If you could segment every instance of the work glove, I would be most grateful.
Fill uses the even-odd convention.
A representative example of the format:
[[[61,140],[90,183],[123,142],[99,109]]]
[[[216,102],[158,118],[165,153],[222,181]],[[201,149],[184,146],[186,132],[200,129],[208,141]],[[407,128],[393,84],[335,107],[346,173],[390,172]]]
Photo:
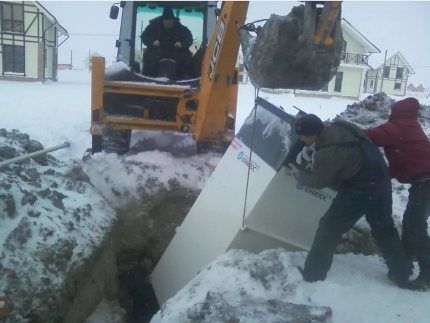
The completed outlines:
[[[155,40],[153,43],[154,48],[155,47],[159,47],[160,45],[160,44],[159,40]]]
[[[181,42],[177,41],[178,42],[175,42],[174,46],[177,48],[182,48],[182,46]]]
[[[313,158],[315,151],[315,144],[311,144],[313,145],[303,147],[302,151],[297,155],[296,162],[298,164],[304,166],[308,169],[312,170],[313,164]]]
[[[283,167],[284,173],[288,175],[288,176],[292,176],[296,178],[299,176],[300,172],[299,170],[294,164],[290,163],[289,164]]]

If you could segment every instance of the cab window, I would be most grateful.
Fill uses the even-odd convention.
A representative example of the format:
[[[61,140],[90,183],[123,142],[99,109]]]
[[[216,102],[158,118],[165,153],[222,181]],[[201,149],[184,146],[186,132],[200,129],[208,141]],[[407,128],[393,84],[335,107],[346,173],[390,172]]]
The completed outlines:
[[[144,4],[137,7],[136,14],[136,18],[135,53],[135,62],[142,68],[143,53],[145,49],[145,45],[142,44],[140,37],[141,35],[152,19],[161,16],[164,8],[160,6],[148,5]],[[202,11],[198,9],[194,9],[174,8],[173,11],[176,17],[180,19],[181,24],[187,27],[191,32],[193,36],[193,44],[189,49],[194,54],[199,48],[203,40],[203,33],[204,15]]]

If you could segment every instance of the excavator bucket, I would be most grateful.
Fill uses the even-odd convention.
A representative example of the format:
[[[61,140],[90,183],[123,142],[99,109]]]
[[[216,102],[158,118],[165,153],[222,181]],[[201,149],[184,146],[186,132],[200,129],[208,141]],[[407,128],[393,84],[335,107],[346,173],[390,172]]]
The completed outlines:
[[[282,247],[288,250],[306,250],[310,248],[320,218],[328,208],[336,193],[329,190],[315,190],[298,184],[294,178],[283,171],[283,165],[291,146],[296,140],[294,132],[295,117],[288,114],[259,97],[255,107],[222,158],[214,172],[176,233],[151,275],[151,281],[160,306],[172,296],[197,274],[199,270],[229,249],[243,249],[253,252],[259,252],[265,249]]]
[[[287,16],[271,15],[262,28],[257,28],[252,24],[245,25],[239,31],[245,66],[252,82],[255,86],[269,88],[286,88],[310,90],[319,90],[328,83],[335,74],[340,62],[340,57],[344,42],[340,26],[340,2],[333,1],[322,4],[317,2],[310,2],[293,8]],[[258,34],[254,37],[250,31],[254,31]]]

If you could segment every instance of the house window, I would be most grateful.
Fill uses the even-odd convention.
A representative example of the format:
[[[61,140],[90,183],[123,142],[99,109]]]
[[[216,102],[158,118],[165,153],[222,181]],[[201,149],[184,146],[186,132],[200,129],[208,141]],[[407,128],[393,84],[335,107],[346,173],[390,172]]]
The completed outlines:
[[[374,83],[374,81],[372,79],[370,82],[370,87],[373,87]]]
[[[24,29],[24,25],[23,23],[24,19],[23,14],[23,4],[15,4],[9,3],[11,4],[1,4],[2,12],[2,28],[3,32],[23,33]]]
[[[389,78],[390,72],[390,66],[384,66],[383,75],[384,78]]]
[[[24,74],[25,70],[25,65],[24,46],[8,45],[3,45],[3,67],[5,73],[17,73]]]
[[[396,77],[397,79],[401,79],[403,76],[403,68],[401,67],[397,67],[396,73]]]
[[[343,72],[337,72],[336,75],[335,80],[334,91],[337,92],[341,92],[342,86]]]
[[[394,90],[401,90],[401,83],[396,82],[394,85]]]

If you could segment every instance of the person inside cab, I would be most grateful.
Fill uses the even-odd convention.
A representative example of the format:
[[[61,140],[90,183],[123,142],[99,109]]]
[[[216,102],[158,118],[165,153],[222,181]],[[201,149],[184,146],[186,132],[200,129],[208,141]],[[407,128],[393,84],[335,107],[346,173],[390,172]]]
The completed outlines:
[[[162,15],[150,21],[149,25],[146,27],[141,36],[142,43],[147,47],[144,53],[143,60],[143,74],[151,77],[164,76],[162,64],[167,61],[174,64],[167,64],[173,67],[174,70],[172,74],[174,79],[186,79],[189,70],[192,55],[189,49],[193,42],[193,37],[191,32],[188,28],[181,24],[179,18],[176,18],[171,7],[165,7],[163,11]]]

